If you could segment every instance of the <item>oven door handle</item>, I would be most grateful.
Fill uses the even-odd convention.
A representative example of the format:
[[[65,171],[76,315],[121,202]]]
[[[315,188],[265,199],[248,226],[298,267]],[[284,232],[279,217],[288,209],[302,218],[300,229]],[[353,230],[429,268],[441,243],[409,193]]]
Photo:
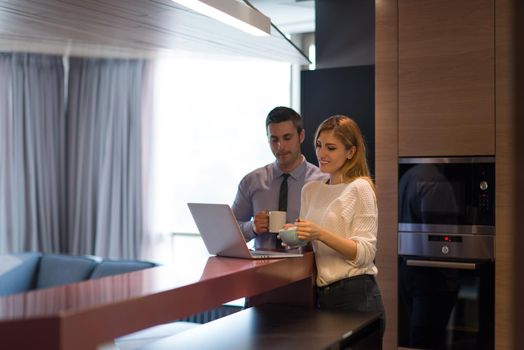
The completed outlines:
[[[419,260],[409,259],[405,261],[407,266],[423,267],[446,268],[454,269],[473,270],[477,270],[477,264],[475,263],[454,262],[448,261]]]

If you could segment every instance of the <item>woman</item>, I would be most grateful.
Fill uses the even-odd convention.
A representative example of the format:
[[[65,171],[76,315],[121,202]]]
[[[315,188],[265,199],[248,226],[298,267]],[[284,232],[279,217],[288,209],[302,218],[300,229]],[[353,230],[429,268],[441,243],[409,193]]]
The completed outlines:
[[[374,277],[378,271],[374,264],[377,236],[377,206],[374,186],[370,176],[365,156],[366,152],[363,137],[357,124],[347,116],[335,115],[325,120],[316,131],[315,140],[316,155],[319,163],[320,170],[330,176],[328,182],[315,181],[307,183],[302,190],[300,219],[295,223],[298,238],[311,242],[315,253],[317,270],[317,303],[319,308],[352,311],[381,311],[381,327],[383,332],[385,327],[384,310],[379,289]]]

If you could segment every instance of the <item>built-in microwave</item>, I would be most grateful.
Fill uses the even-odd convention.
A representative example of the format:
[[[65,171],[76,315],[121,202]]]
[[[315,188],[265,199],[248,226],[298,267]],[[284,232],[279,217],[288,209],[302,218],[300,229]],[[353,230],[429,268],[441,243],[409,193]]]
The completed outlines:
[[[399,231],[418,232],[435,232],[477,234],[495,234],[495,157],[440,157],[438,158],[399,158]]]

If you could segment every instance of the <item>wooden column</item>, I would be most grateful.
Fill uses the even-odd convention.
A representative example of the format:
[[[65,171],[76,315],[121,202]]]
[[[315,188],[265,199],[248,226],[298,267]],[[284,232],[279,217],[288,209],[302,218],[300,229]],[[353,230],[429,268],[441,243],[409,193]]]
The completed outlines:
[[[378,250],[376,261],[379,271],[378,280],[386,310],[386,331],[384,339],[384,349],[397,349],[397,269],[397,205],[398,141],[398,9],[398,0],[383,0],[375,2],[376,10],[376,31],[375,102],[375,133],[376,141],[375,146],[376,182],[379,213]]]
[[[515,240],[516,228],[514,224],[515,212],[515,161],[514,119],[514,93],[513,89],[514,75],[513,29],[512,0],[496,0],[495,5],[496,46],[495,69],[496,74],[495,79],[496,147],[496,260],[495,283],[495,349],[514,349],[513,338],[513,328],[515,317],[515,310],[513,290],[515,278],[513,246]]]
[[[522,297],[524,294],[524,259],[523,255],[524,249],[524,140],[524,37],[524,2],[520,0],[506,0],[505,3],[509,3],[508,10],[508,20],[515,26],[513,35],[510,35],[514,50],[510,62],[513,67],[514,73],[514,80],[512,83],[513,88],[511,98],[515,108],[513,112],[512,119],[514,127],[512,136],[515,143],[513,158],[515,165],[513,169],[515,190],[513,192],[515,207],[513,220],[514,224],[513,231],[513,235],[515,236],[513,250],[514,254],[513,269],[514,275],[508,277],[514,281],[513,305],[514,315],[513,323],[509,325],[513,330],[513,341],[512,348],[517,349],[523,343],[524,325],[524,301]]]

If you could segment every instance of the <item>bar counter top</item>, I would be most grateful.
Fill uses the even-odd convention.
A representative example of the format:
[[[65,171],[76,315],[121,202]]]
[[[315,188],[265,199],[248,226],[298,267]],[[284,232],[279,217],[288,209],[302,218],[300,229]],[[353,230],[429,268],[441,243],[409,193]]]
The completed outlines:
[[[251,260],[217,257],[198,258],[171,266],[164,266],[67,285],[27,292],[0,298],[0,337],[4,349],[95,349],[100,344],[108,342],[119,336],[162,323],[169,322],[217,307],[227,302],[244,297],[253,297],[255,304],[258,296],[260,302],[271,301],[290,293],[289,287],[309,288],[312,284],[313,268],[313,253],[309,252],[300,258]],[[192,269],[184,268],[191,263]]]

